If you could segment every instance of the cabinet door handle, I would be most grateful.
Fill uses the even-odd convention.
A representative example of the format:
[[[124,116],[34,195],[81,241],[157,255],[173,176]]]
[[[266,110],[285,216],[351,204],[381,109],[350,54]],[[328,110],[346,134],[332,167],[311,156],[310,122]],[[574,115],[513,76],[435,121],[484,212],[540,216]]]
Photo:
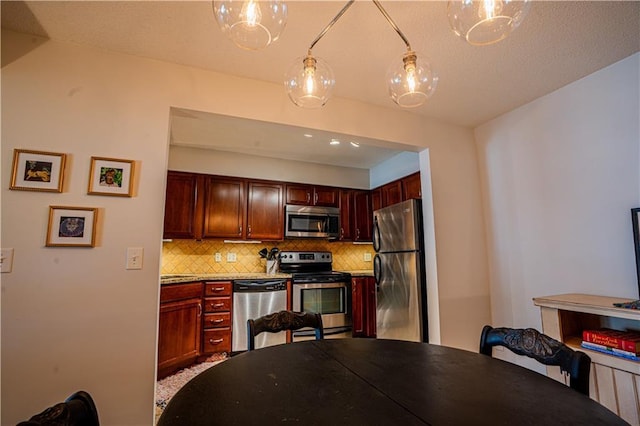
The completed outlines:
[[[211,306],[214,308],[220,308],[225,306],[224,303],[219,303],[213,304],[212,302]]]
[[[221,343],[225,340],[223,339],[209,339],[209,343],[212,344],[216,345]]]
[[[250,236],[252,231],[251,230],[251,225],[248,225],[247,229],[248,235],[249,236]]]
[[[199,302],[198,305],[198,312],[197,316],[200,317],[202,314],[202,306]]]
[[[306,203],[309,204],[310,202],[311,197],[310,196],[310,192],[307,192],[306,197]]]
[[[219,319],[212,319],[211,318],[210,323],[214,324],[221,323],[225,320],[223,319],[217,318]]]
[[[239,229],[238,235],[240,236],[242,233],[242,224],[241,226],[240,224]]]
[[[212,287],[211,290],[213,292],[219,292],[224,291],[225,288],[223,287]]]
[[[317,204],[318,198],[318,193],[315,193],[314,196],[314,204]]]

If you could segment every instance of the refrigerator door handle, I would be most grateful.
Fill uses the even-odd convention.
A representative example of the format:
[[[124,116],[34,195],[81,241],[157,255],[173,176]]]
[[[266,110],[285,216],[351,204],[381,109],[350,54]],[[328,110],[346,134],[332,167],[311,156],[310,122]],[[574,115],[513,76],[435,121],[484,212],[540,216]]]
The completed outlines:
[[[372,232],[372,242],[373,248],[375,252],[379,252],[380,248],[380,236],[381,238],[380,231],[377,216],[374,216],[374,220]]]
[[[379,290],[382,271],[381,259],[379,255],[377,253],[374,257],[374,265],[373,265],[375,284],[377,293]]]

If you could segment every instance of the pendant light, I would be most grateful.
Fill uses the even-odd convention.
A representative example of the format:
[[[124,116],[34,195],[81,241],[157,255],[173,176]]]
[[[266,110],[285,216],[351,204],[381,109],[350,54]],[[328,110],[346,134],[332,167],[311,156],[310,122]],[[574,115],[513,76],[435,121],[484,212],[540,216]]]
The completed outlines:
[[[319,57],[314,57],[312,53],[313,47],[353,4],[355,0],[350,0],[316,38],[311,44],[305,57],[297,58],[285,74],[285,87],[289,97],[295,105],[306,108],[319,108],[326,104],[328,100],[335,83],[333,72],[327,63]],[[413,51],[407,39],[395,23],[377,0],[372,0],[385,18],[403,40],[407,48],[407,52],[401,58],[394,62],[387,74],[387,82],[389,94],[393,101],[403,107],[415,107],[423,104],[433,93],[437,84],[437,77],[424,56]]]
[[[428,98],[434,93],[438,81],[438,77],[425,57],[408,48],[407,52],[392,62],[387,73],[387,83],[390,97],[398,105],[405,108],[411,108],[419,106],[425,103]]]
[[[292,102],[298,106],[312,109],[324,106],[328,100],[335,84],[335,80],[332,69],[326,61],[319,57],[312,56],[312,50],[315,45],[338,20],[353,4],[355,0],[350,0],[323,30],[310,45],[306,56],[298,58],[293,62],[285,74],[284,84],[288,95]]]
[[[286,25],[288,11],[286,3],[282,1],[240,0],[229,0],[225,1],[212,1],[215,18],[223,33],[240,48],[251,50],[258,50],[264,48],[277,40]]]
[[[472,45],[488,45],[502,40],[508,36],[513,30],[519,26],[529,11],[531,4],[531,0],[516,1],[512,0],[450,0],[447,7],[450,25],[454,32]]]
[[[412,49],[408,40],[383,7],[377,0],[372,0],[379,10],[405,43],[407,50],[403,55],[392,62],[387,73],[387,82],[389,94],[392,100],[401,107],[408,108],[417,107],[425,103],[428,98],[433,94],[437,85],[438,79],[437,75],[424,55],[418,53]]]

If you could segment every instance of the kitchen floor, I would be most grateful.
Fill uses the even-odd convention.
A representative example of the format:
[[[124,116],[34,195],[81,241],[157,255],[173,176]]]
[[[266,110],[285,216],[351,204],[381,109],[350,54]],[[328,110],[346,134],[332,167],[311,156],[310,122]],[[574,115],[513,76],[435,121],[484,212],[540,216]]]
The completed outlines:
[[[164,409],[171,398],[183,386],[190,380],[202,372],[222,362],[227,359],[227,354],[214,354],[202,363],[192,365],[192,366],[179,371],[156,382],[155,421],[157,423]]]

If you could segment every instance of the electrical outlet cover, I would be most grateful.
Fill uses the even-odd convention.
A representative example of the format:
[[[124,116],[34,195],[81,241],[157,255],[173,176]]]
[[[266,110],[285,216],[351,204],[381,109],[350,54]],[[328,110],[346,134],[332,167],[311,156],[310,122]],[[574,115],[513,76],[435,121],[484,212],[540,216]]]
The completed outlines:
[[[12,271],[13,256],[14,250],[13,248],[6,248],[4,249],[0,249],[0,273],[8,273]]]

